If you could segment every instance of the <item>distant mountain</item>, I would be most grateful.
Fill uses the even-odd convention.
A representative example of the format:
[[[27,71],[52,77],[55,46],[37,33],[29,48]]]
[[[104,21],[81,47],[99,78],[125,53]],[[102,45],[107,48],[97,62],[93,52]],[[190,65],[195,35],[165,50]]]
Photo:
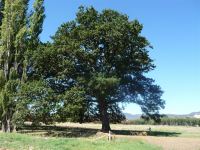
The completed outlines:
[[[200,111],[198,112],[193,112],[189,114],[191,116],[200,115]]]
[[[200,111],[198,112],[194,112],[187,114],[180,115],[178,114],[166,114],[168,117],[173,118],[187,118],[185,117],[194,118],[200,118]],[[139,119],[141,116],[141,114],[134,114],[128,113],[124,113],[125,116],[127,120],[132,120]]]
[[[167,114],[168,117],[177,118],[187,118],[185,117],[193,118],[200,118],[200,113],[200,112],[192,112],[192,113],[180,115],[174,114]],[[198,117],[198,116],[199,116],[199,117]]]
[[[124,113],[125,116],[127,120],[132,120],[139,119],[141,116],[141,114],[136,114]]]

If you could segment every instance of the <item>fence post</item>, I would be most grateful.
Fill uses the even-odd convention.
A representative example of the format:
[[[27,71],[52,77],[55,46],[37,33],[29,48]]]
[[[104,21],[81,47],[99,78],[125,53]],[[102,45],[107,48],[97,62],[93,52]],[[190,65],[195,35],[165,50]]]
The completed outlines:
[[[111,131],[109,130],[108,136],[108,140],[111,141],[112,140]]]

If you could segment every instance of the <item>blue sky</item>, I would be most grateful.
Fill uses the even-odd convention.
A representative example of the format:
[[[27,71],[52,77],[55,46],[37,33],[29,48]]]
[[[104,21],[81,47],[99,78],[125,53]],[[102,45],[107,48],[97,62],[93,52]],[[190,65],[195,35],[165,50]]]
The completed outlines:
[[[54,34],[59,26],[63,23],[74,19],[78,8],[80,5],[87,6],[93,6],[100,11],[107,8],[116,10],[129,16],[130,20],[137,19],[145,26],[142,33],[150,41],[154,48],[150,53],[150,55],[155,61],[157,68],[148,74],[148,76],[154,78],[164,91],[163,99],[166,99],[166,108],[160,112],[167,113],[186,114],[195,111],[200,111],[200,1],[198,0],[138,0],[84,0],[45,0],[46,13],[46,18],[44,24],[44,29],[41,35],[41,40],[46,41],[50,40],[50,36]],[[141,113],[139,106],[127,104],[125,112],[136,114],[137,113]]]

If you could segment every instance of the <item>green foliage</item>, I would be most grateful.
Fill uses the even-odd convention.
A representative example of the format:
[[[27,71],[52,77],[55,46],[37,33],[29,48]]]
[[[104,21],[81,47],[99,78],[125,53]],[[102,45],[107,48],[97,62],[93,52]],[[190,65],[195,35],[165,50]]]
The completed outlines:
[[[10,70],[9,79],[12,80],[17,80],[19,77],[17,70],[16,70],[12,67]]]
[[[100,74],[96,75],[93,75],[93,76],[90,80],[87,86],[88,86],[89,89],[92,89],[94,94],[99,97],[106,97],[106,96],[114,94],[115,91],[119,85],[120,79],[119,79],[115,77],[105,77],[104,75]]]
[[[119,107],[118,104],[114,104],[110,105],[108,109],[109,119],[111,123],[120,123],[126,120],[125,116],[122,111],[122,108]]]
[[[0,92],[2,90],[6,82],[6,80],[3,70],[0,70]]]
[[[2,13],[4,9],[5,0],[0,0],[0,25],[1,27],[3,17],[3,13]]]
[[[55,118],[55,112],[56,112],[58,108],[58,104],[57,97],[52,89],[48,87],[47,83],[46,83],[43,81],[32,81],[34,82],[30,82],[23,84],[19,92],[19,102],[17,106],[17,113],[20,115],[25,112],[27,113],[21,116],[27,118],[22,118],[24,121],[25,119],[28,121],[35,122],[33,123],[42,122],[48,124],[53,122]]]
[[[69,121],[78,122],[82,123],[84,119],[85,115],[83,114],[85,114],[87,110],[86,105],[87,107],[86,95],[84,89],[80,87],[72,87],[71,89],[66,91],[63,95],[62,97],[63,101],[63,106],[60,111],[59,113],[62,121]]]
[[[29,29],[30,43],[30,47],[34,49],[33,50],[38,46],[40,42],[39,37],[39,36],[43,29],[42,28],[45,17],[44,10],[45,12],[44,4],[44,0],[35,0],[33,7],[34,7],[34,10],[31,16],[30,17],[30,24],[29,22],[30,26]]]
[[[34,63],[33,61],[33,66],[35,69],[36,74],[40,77],[42,76],[45,78],[51,77],[53,76],[55,77],[65,75],[67,76],[70,73],[74,71],[74,67],[70,61],[70,60],[64,58],[55,48],[50,45],[52,44],[47,44],[43,45],[40,45],[35,53],[34,52],[32,59],[33,57]]]

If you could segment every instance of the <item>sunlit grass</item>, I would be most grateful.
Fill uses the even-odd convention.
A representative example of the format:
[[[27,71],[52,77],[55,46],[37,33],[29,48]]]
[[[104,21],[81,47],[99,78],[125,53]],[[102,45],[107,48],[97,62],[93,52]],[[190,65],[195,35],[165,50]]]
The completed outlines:
[[[40,137],[27,135],[17,134],[8,134],[0,133],[0,147],[2,148],[6,148],[16,150],[24,150],[28,149],[37,150],[106,150],[134,150],[132,149],[141,150],[156,150],[160,149],[154,146],[153,146],[146,143],[141,140],[120,139],[116,139],[110,142],[105,139],[98,139],[98,140],[78,138],[54,138]]]

